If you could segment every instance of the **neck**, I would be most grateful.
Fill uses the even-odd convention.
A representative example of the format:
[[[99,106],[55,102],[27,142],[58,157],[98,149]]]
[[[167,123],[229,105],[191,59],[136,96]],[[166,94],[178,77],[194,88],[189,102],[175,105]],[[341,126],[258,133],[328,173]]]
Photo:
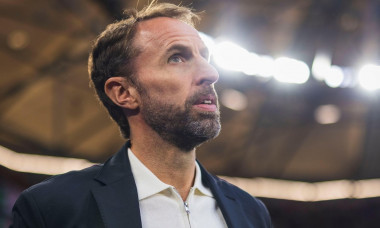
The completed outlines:
[[[163,140],[157,133],[152,130],[148,131],[146,129],[143,134],[135,137],[134,134],[131,134],[131,144],[132,142],[131,150],[140,161],[164,183],[174,186],[184,201],[185,201],[192,186],[193,186],[195,175],[195,149],[188,151],[183,151]]]

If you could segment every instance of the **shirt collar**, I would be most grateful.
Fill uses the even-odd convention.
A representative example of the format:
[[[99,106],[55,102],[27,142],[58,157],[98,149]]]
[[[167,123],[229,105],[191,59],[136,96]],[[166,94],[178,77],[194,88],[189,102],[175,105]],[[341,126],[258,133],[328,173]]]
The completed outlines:
[[[131,166],[131,168],[135,181],[137,189],[138,195],[138,199],[141,200],[161,192],[162,191],[169,188],[172,188],[172,186],[165,183],[158,179],[133,153],[129,147],[128,149],[128,155]],[[195,162],[196,166],[195,179],[193,187],[195,194],[202,194],[210,197],[214,197],[211,192],[210,189],[205,186],[202,181],[201,172],[200,168],[197,162]]]
[[[133,153],[129,147],[128,149],[128,156],[130,161],[131,167],[132,172],[134,177],[137,189],[138,195],[139,200],[141,200],[158,193],[166,189],[171,187],[171,186],[164,183],[155,176]]]
[[[211,193],[210,189],[205,186],[204,185],[202,181],[202,174],[199,166],[197,162],[195,162],[196,166],[196,168],[195,179],[193,188],[195,188],[195,190],[199,190],[200,192],[201,193],[207,196],[212,197],[213,197],[212,192]]]

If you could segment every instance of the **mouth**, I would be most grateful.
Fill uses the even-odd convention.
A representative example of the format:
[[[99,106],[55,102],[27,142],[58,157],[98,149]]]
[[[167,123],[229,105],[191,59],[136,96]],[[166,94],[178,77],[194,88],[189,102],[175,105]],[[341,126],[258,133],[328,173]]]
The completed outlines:
[[[194,106],[199,109],[203,111],[214,112],[215,112],[218,110],[217,105],[216,96],[212,94],[207,94],[209,95],[203,95],[198,98],[194,103]]]

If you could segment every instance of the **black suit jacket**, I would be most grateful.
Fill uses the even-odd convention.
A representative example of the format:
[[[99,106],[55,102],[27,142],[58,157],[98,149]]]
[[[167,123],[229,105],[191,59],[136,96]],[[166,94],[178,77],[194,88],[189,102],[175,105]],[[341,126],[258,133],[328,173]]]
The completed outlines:
[[[74,171],[53,177],[29,188],[22,193],[16,202],[13,209],[13,228],[26,227],[50,228],[69,227],[76,227],[141,228],[141,223],[139,205],[136,186],[129,162],[127,151],[128,143],[121,150],[102,165],[96,165],[80,171]],[[217,177],[210,174],[200,165],[203,183],[210,188],[221,210],[228,227],[233,228],[258,228],[271,227],[271,221],[267,210],[263,203],[249,194]]]

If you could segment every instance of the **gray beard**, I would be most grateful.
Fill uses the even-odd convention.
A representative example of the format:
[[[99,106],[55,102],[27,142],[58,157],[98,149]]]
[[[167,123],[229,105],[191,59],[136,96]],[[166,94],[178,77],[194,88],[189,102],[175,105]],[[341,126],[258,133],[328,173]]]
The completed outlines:
[[[217,103],[218,111],[216,112],[208,112],[194,111],[193,108],[194,101],[196,101],[199,96],[212,93],[215,94],[214,90],[211,88],[204,92],[198,93],[191,97],[186,101],[184,109],[175,105],[166,103],[160,99],[149,97],[145,90],[142,94],[142,105],[140,110],[145,121],[153,130],[159,134],[162,139],[184,151],[190,151],[206,141],[215,138],[219,133],[221,128],[220,121],[219,106]]]

